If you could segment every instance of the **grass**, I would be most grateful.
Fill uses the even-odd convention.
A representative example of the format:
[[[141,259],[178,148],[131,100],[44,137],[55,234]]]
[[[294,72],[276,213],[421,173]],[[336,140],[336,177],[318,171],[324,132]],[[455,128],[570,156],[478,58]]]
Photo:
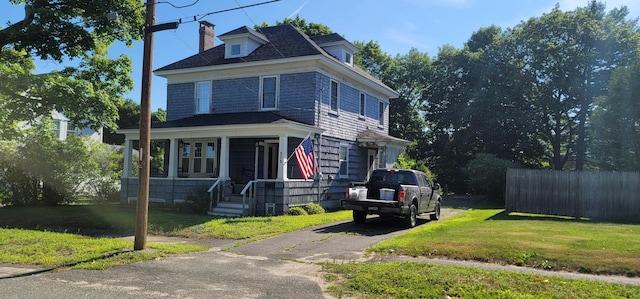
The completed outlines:
[[[293,216],[248,217],[240,218],[228,218],[214,219],[204,223],[168,233],[171,236],[179,236],[193,238],[215,238],[238,239],[245,239],[252,240],[261,239],[288,232],[293,231],[312,226],[340,221],[351,220],[351,211],[340,211],[320,214]]]
[[[351,213],[347,211],[341,211],[303,216],[248,217],[240,218],[223,218],[172,211],[153,209],[149,210],[148,233],[152,235],[173,236],[201,239],[205,238],[242,239],[259,239],[315,225],[351,219]],[[9,228],[20,228],[74,233],[94,236],[104,234],[132,235],[135,229],[135,208],[123,207],[118,205],[99,204],[95,205],[81,205],[46,207],[10,207],[0,208],[0,227]]]
[[[610,274],[632,276],[640,276],[640,238],[637,237],[640,232],[640,225],[602,223],[536,215],[516,214],[506,215],[502,209],[485,209],[481,210],[471,210],[464,214],[438,222],[422,226],[390,239],[384,241],[369,249],[382,254],[390,253],[417,256],[425,256],[478,261],[531,267],[552,270],[561,270],[597,274]]]
[[[61,268],[68,267],[84,269],[103,269],[115,266],[146,260],[160,258],[176,254],[207,250],[205,246],[185,244],[159,244],[149,243],[146,250],[138,251],[133,251],[133,242],[114,238],[93,238],[85,236],[67,233],[47,232],[19,229],[0,229],[0,261],[7,263],[26,264],[33,264],[48,268]]]
[[[390,263],[365,263],[323,264],[323,270],[329,273],[324,277],[333,284],[328,288],[328,292],[338,298],[347,297],[354,298],[564,298],[640,298],[640,287],[627,285],[611,284],[593,281],[564,279],[556,277],[543,277],[532,275],[499,271],[491,271],[479,269],[404,262],[394,262]]]
[[[206,250],[207,247],[183,244],[159,244],[149,243],[146,250],[132,252],[133,242],[112,237],[117,237],[134,234],[135,226],[135,209],[112,205],[101,204],[95,205],[81,205],[46,207],[8,207],[0,208],[0,262],[38,265],[53,268],[70,267],[92,269],[101,269],[134,262],[159,258],[175,254]],[[149,213],[148,233],[152,235],[175,236],[198,239],[205,238],[214,238],[237,239],[247,242],[315,225],[350,219],[351,214],[346,211],[303,216],[253,217],[228,219],[152,209]]]

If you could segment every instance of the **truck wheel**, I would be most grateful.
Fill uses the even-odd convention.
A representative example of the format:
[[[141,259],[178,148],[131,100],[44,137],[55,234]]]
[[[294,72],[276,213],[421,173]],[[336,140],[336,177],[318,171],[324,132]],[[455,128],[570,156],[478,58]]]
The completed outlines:
[[[366,217],[367,217],[367,213],[363,211],[353,210],[353,221],[357,224],[361,224],[365,223]]]
[[[417,220],[417,208],[415,204],[411,204],[410,209],[409,207],[409,212],[405,217],[405,226],[409,228],[411,228],[415,227]]]
[[[440,219],[441,211],[441,204],[439,200],[436,204],[434,213],[430,214],[430,220],[438,220]]]

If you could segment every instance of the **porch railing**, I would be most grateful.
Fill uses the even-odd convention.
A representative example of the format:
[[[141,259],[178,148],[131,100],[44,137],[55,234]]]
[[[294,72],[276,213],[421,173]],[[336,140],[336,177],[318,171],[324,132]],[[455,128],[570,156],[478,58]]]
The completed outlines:
[[[243,216],[252,215],[254,215],[254,209],[256,197],[256,186],[257,180],[250,180],[245,186],[241,192],[242,198],[243,196],[242,202]],[[248,208],[246,203],[247,199],[249,201],[248,206]],[[247,208],[249,209],[248,214],[246,211]]]
[[[223,181],[221,180],[216,180],[207,191],[209,193],[210,199],[210,205],[209,210],[211,211],[215,205],[216,207],[221,198],[223,194],[222,195],[221,189],[224,184],[219,183]],[[214,196],[214,190],[216,194],[215,199]]]

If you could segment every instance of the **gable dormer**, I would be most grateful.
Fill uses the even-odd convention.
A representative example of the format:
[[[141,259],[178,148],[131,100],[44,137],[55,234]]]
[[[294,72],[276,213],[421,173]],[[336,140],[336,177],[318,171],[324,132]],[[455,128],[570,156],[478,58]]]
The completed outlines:
[[[221,35],[217,37],[225,43],[225,52],[224,59],[246,57],[259,47],[269,42],[266,36],[250,28],[244,26]]]
[[[345,39],[337,33],[334,33],[326,35],[311,37],[311,38],[315,43],[328,53],[340,61],[350,66],[354,66],[354,55],[359,49],[354,45]]]

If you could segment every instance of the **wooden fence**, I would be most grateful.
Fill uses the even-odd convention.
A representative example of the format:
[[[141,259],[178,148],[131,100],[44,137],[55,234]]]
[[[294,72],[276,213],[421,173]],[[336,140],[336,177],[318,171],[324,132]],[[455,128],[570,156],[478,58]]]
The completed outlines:
[[[506,180],[506,199],[505,208],[507,212],[520,212],[551,215],[569,216],[578,218],[583,217],[600,220],[640,222],[640,172],[588,172],[556,171],[521,169],[508,169]]]

